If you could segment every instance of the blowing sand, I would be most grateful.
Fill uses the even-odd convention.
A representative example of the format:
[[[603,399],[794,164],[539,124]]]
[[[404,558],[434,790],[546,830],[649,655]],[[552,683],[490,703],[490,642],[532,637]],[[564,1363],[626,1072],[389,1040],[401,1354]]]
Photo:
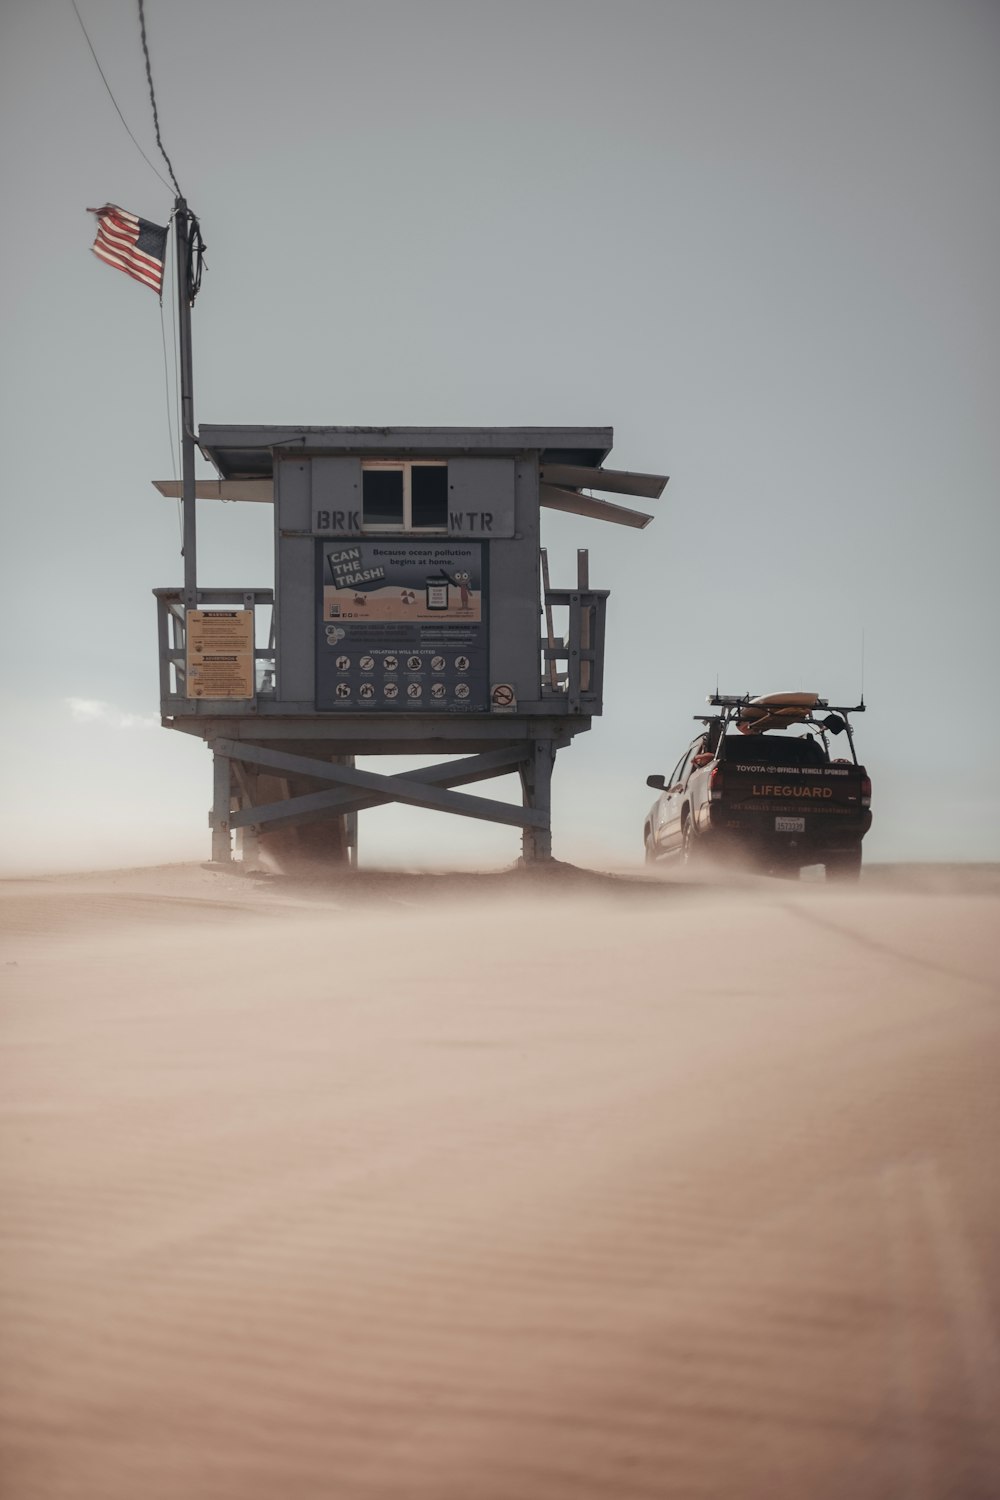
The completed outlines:
[[[701,889],[655,880],[374,877],[332,892],[179,868],[0,884],[6,939],[2,1012],[2,1460],[4,1500],[286,1500],[585,1500],[589,1497],[786,1497],[790,1500],[995,1500],[1000,1493],[999,893],[868,884],[853,892],[779,882]]]

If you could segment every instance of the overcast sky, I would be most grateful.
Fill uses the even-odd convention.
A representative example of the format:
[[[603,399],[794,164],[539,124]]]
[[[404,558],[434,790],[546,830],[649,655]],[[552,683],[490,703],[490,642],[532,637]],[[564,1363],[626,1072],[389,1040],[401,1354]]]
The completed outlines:
[[[992,0],[618,0],[613,3],[339,3],[335,0],[146,0],[163,141],[210,248],[194,322],[196,418],[205,423],[614,425],[612,465],[672,475],[646,533],[543,512],[554,583],[572,580],[577,546],[591,547],[591,581],[611,589],[606,716],[559,758],[554,785],[556,856],[583,861],[640,859],[646,774],[674,764],[707,692],[809,688],[844,702],[866,691],[858,745],[875,781],[869,859],[1000,859],[998,500],[1000,473],[1000,5]],[[173,200],[125,134],[67,0],[7,0],[0,12],[0,156],[8,225],[2,247],[6,686],[5,869],[207,857],[211,758],[202,743],[158,728],[154,587],[181,581],[177,510],[149,485],[172,474],[160,309],[154,295],[92,257],[89,206],[109,199],[164,224]],[[518,853],[515,831],[394,808],[362,816],[363,859],[504,864]],[[158,167],[134,2],[77,0],[124,118]],[[200,583],[270,584],[270,508],[201,506]]]

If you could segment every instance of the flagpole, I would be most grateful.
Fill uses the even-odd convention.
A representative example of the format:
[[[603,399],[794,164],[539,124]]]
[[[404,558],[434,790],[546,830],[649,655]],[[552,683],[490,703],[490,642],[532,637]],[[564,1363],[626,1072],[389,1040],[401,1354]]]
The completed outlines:
[[[186,200],[179,195],[175,201],[174,219],[176,251],[179,343],[183,529],[184,603],[186,612],[197,607],[197,551],[195,485],[195,446],[191,325],[190,245],[188,210]]]

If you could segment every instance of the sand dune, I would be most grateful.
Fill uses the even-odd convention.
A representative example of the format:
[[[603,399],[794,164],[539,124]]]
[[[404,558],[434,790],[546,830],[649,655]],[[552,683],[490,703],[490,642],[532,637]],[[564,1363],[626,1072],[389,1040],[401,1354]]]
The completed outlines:
[[[994,1500],[1000,1493],[1000,1189],[997,1178],[1000,897],[995,888],[872,879],[855,892],[767,881],[697,888],[657,879],[380,876],[327,890],[181,868],[2,883],[3,979],[2,1473],[9,1500],[173,1500],[177,1497],[469,1500],[786,1496],[793,1500]]]

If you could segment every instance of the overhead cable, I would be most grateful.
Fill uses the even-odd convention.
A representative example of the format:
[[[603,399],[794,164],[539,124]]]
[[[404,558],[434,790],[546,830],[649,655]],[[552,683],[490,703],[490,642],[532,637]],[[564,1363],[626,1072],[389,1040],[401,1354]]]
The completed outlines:
[[[167,166],[177,197],[184,198],[171,162],[162,142],[146,32],[144,0],[138,0],[138,5],[142,45],[157,144]]]
[[[186,209],[187,228],[186,294],[192,306],[200,289],[204,265],[205,246],[197,217]],[[157,144],[167,167],[179,201],[185,198],[162,140],[146,30],[144,0],[138,0],[141,39]],[[175,208],[175,219],[178,212]]]
[[[162,184],[169,190],[171,186],[147,155],[131,130],[116,100],[99,60],[75,0],[70,0],[93,59],[112,103],[127,133],[138,151]]]

